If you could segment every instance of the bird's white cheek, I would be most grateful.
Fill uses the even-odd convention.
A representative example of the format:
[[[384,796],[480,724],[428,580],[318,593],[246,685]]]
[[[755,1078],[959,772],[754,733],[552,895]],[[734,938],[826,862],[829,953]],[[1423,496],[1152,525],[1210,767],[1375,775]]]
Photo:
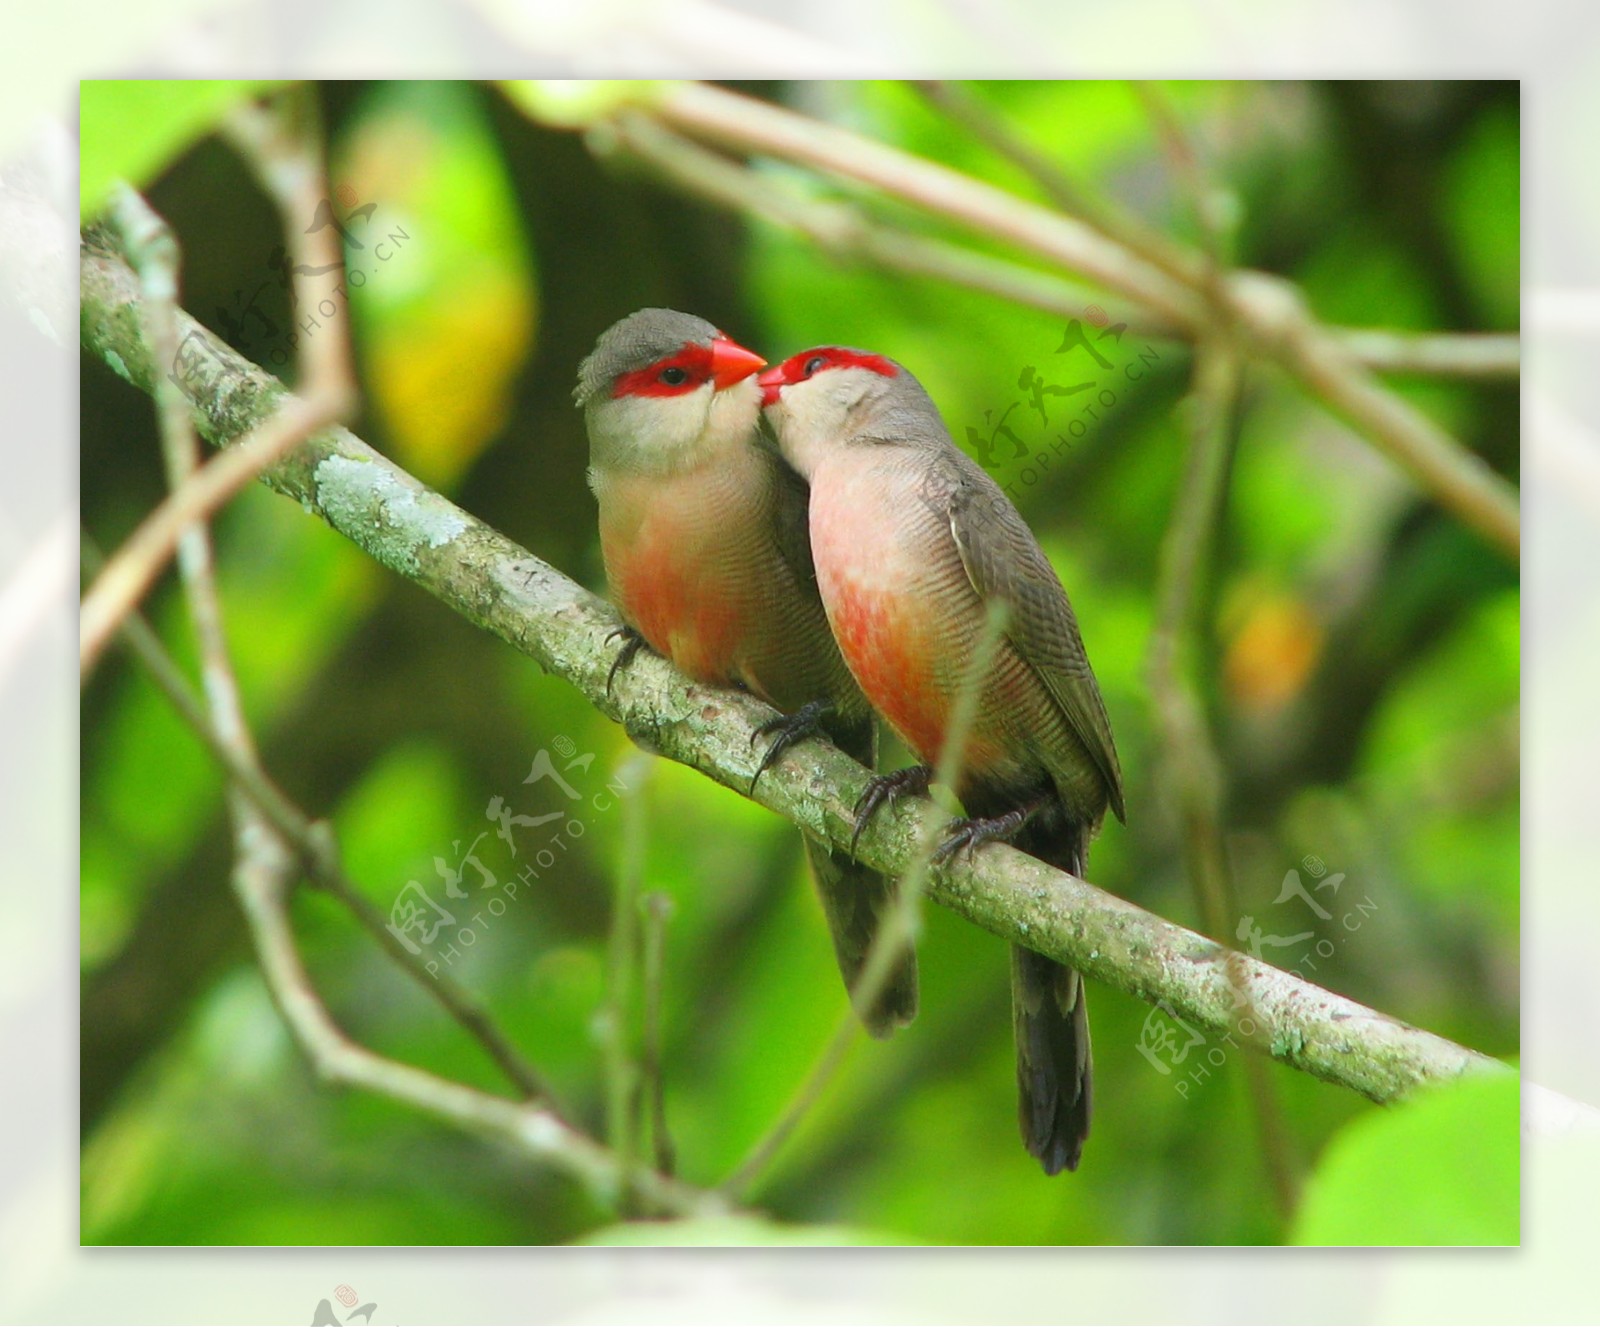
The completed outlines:
[[[710,448],[746,443],[757,426],[760,407],[761,390],[751,376],[715,393],[711,402],[705,440]]]
[[[778,439],[780,449],[785,458],[796,471],[809,480],[823,459],[828,439],[824,431],[818,427],[813,411],[808,410],[802,393],[796,387],[786,388],[777,405],[767,407],[766,415]]]
[[[710,402],[709,389],[672,397],[638,397],[613,399],[594,409],[589,417],[591,459],[598,466],[615,466],[665,474],[688,461],[706,431]]]

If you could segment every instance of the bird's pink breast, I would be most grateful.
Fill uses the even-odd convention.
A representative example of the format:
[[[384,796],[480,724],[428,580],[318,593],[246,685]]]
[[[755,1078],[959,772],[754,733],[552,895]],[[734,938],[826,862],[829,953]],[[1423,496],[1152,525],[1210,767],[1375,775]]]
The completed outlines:
[[[833,460],[814,475],[811,502],[812,550],[822,599],[843,658],[870,702],[922,761],[937,761],[954,699],[945,655],[951,644],[935,604],[915,593],[915,584],[926,567],[920,564],[915,539],[892,487],[857,458]]]

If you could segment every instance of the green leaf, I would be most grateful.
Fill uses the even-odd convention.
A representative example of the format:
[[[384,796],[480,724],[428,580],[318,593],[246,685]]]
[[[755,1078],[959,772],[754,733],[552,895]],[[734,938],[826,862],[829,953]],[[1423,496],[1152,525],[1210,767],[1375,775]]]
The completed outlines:
[[[242,99],[275,84],[277,80],[83,80],[80,89],[80,205],[85,219],[99,211],[114,182],[121,179],[141,188],[218,122],[225,110]]]
[[[1296,1223],[1292,1243],[1306,1245],[1514,1245],[1519,1242],[1520,1144],[1520,1078],[1513,1074],[1485,1074],[1422,1094],[1392,1109],[1359,1118],[1334,1137],[1309,1184]]]
[[[1483,321],[1491,327],[1513,329],[1519,325],[1521,236],[1520,119],[1512,108],[1495,106],[1479,118],[1445,167],[1441,202],[1443,223],[1474,295]]]

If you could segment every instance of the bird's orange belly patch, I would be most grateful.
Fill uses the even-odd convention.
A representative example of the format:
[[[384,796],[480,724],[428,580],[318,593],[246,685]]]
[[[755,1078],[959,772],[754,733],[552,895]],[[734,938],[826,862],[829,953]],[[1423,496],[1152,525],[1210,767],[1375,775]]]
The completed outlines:
[[[673,661],[681,670],[700,681],[725,686],[733,680],[737,651],[745,633],[739,603],[702,575],[692,574],[674,548],[646,539],[627,549],[607,548],[608,575],[620,610],[653,648]]]
[[[922,761],[937,761],[943,742],[953,697],[935,664],[937,643],[927,641],[909,606],[901,597],[846,577],[821,577],[825,606],[843,657],[869,701]]]
[[[941,756],[956,699],[969,667],[970,631],[963,629],[960,605],[952,605],[928,588],[927,564],[916,555],[917,532],[906,527],[897,495],[877,490],[871,471],[853,473],[847,465],[813,484],[810,515],[813,554],[821,597],[843,658],[870,703],[922,762],[935,765]],[[989,697],[984,696],[968,736],[962,764],[967,772],[986,768],[1005,759],[1005,738],[986,717]]]

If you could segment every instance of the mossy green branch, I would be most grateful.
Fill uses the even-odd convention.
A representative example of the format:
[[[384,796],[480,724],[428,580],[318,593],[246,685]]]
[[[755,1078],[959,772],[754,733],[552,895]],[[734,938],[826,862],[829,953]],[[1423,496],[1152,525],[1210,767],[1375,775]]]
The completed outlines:
[[[747,795],[759,754],[750,737],[772,711],[748,696],[695,684],[654,654],[641,654],[606,693],[618,617],[607,604],[405,472],[347,430],[335,427],[317,435],[261,477],[271,488],[300,504],[382,563],[573,685],[640,744]],[[1244,1047],[1260,1046],[1287,1065],[1386,1103],[1426,1084],[1499,1067],[1497,1062],[1248,957],[1231,955],[1222,946],[1012,849],[994,845],[930,879],[926,895],[987,930],[1051,956],[1153,1005],[1152,1018],[1180,1020],[1201,1036]],[[224,447],[280,406],[286,388],[182,314],[178,375],[203,437]],[[818,836],[848,846],[853,806],[869,775],[865,769],[827,744],[810,741],[764,774],[754,799]],[[140,389],[149,392],[155,371],[143,336],[138,282],[120,258],[88,240],[81,259],[81,340],[86,348]],[[898,873],[915,852],[922,817],[940,813],[924,800],[879,817],[860,838],[861,858],[878,869]],[[1259,1025],[1241,1033],[1241,1015]]]

